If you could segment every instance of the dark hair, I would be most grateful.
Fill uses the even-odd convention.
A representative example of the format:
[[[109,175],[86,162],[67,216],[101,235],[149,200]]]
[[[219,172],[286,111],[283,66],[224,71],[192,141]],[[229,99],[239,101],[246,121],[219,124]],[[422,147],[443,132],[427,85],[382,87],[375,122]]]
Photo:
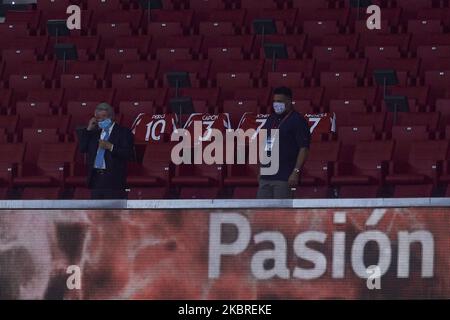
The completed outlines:
[[[276,94],[283,95],[289,98],[290,99],[292,99],[292,90],[290,88],[286,87],[282,86],[284,87],[278,87],[273,90],[273,94],[276,95]]]

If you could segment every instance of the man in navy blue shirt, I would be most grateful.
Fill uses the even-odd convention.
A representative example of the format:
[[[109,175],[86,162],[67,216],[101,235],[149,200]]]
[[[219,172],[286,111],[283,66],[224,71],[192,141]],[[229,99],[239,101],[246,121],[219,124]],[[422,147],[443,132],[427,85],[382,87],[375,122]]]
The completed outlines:
[[[292,103],[292,91],[286,87],[280,87],[273,90],[273,109],[274,113],[268,118],[263,128],[267,130],[267,136],[266,151],[270,154],[273,143],[273,139],[278,139],[279,150],[279,167],[277,172],[272,175],[265,175],[262,171],[259,179],[259,187],[257,195],[257,199],[286,199],[294,197],[291,188],[298,186],[300,173],[307,157],[309,151],[310,139],[310,132],[308,124],[302,115],[294,110]],[[275,129],[279,130],[274,138],[270,136],[270,131]],[[261,165],[261,167],[267,167],[267,165]]]

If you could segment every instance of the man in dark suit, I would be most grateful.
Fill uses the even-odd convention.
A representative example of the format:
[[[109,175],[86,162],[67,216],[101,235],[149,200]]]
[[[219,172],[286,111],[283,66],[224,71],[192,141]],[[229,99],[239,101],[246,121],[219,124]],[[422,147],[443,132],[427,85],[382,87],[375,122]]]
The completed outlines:
[[[92,199],[121,199],[126,198],[125,187],[126,189],[127,167],[127,161],[133,159],[134,153],[134,137],[131,131],[127,128],[121,126],[114,122],[114,111],[112,107],[106,103],[101,103],[96,108],[95,113],[95,117],[91,118],[87,128],[77,129],[80,151],[87,154],[87,182],[90,189]]]

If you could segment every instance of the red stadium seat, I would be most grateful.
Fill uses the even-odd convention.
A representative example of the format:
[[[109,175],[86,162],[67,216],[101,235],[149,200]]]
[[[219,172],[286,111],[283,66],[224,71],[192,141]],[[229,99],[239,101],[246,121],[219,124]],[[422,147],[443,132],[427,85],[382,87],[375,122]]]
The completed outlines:
[[[362,58],[364,59],[338,59],[330,61],[326,64],[322,62],[318,63],[318,68],[316,68],[316,76],[319,75],[321,71],[338,72],[355,72],[356,76],[361,79],[366,76],[366,71],[368,63],[368,59]]]
[[[276,71],[285,73],[289,72],[296,73],[302,73],[305,79],[311,79],[314,74],[315,64],[316,66],[315,60],[311,59],[296,60],[294,59],[283,59],[276,61]],[[265,63],[263,73],[265,78],[269,74],[267,73],[272,72],[272,61],[267,60]]]
[[[56,143],[61,142],[56,129],[42,129],[28,128],[24,128],[22,135],[22,141],[27,143],[27,147],[25,155],[25,163],[36,163],[39,153],[39,151],[42,145],[48,143]]]
[[[314,46],[312,52],[312,57],[317,60],[322,61],[330,62],[330,61],[338,59],[347,59],[349,55],[347,47],[341,46],[334,47],[330,46]]]
[[[393,197],[396,198],[409,198],[426,197],[430,197],[432,196],[433,186],[432,184],[426,184],[424,185],[420,184],[418,185],[399,185],[394,187]]]
[[[130,23],[124,22],[126,23],[98,23],[96,28],[97,30],[97,35],[102,37],[103,39],[107,39],[108,42],[113,43],[114,39],[114,38],[122,36],[131,36],[132,34],[132,29]]]
[[[223,112],[228,113],[230,117],[232,128],[237,128],[237,127],[242,116],[245,112],[258,112],[259,110],[258,102],[255,100],[225,100],[223,103]]]
[[[314,8],[314,10],[303,10],[300,6],[298,17],[298,21],[303,21],[310,20],[312,16],[317,21],[337,21],[340,26],[343,26],[347,24],[349,17],[350,11],[346,8],[331,9],[327,8]]]
[[[225,22],[230,22],[237,26],[241,26],[244,25],[245,19],[246,10],[242,9],[238,9],[236,10],[213,10],[203,13],[204,16],[201,15],[197,17],[202,21]]]
[[[16,115],[1,115],[0,118],[0,129],[4,129],[7,134],[11,135],[15,133],[16,133],[17,125],[18,127],[19,117]]]
[[[450,160],[444,160],[442,164],[442,171],[439,177],[439,182],[442,183],[447,184],[447,189],[446,196],[449,196],[450,194]]]
[[[357,144],[354,152],[352,162],[340,162],[335,164],[334,174],[331,178],[331,185],[359,185],[382,184],[387,170],[387,162],[391,160],[394,146],[394,142],[390,141],[364,141]]]
[[[168,189],[164,187],[155,187],[153,188],[131,188],[127,193],[127,198],[130,200],[136,200],[157,199],[167,199],[168,197]]]
[[[180,96],[186,96],[190,97],[195,101],[204,100],[210,106],[216,107],[219,101],[220,89],[216,88],[182,88],[178,90]],[[175,90],[171,89],[169,92],[169,96],[171,97],[175,96]],[[247,100],[253,100],[251,99],[244,99]]]
[[[407,51],[411,39],[411,35],[407,34],[388,34],[368,33],[360,38],[359,47],[361,52],[365,47],[372,46],[381,47],[394,46],[398,46],[401,51],[403,52]]]
[[[41,17],[41,11],[34,11],[30,10],[26,11],[21,11],[9,10],[6,12],[5,21],[7,21],[9,25],[10,24],[20,24],[24,23],[27,24],[29,30],[37,30]]]
[[[121,5],[120,0],[90,0],[88,3],[88,9],[100,12],[107,12],[113,10],[117,10],[121,9]]]
[[[375,140],[375,134],[372,126],[361,126],[349,127],[341,126],[337,128],[338,139],[343,145],[347,145],[352,144],[354,145],[362,141],[371,141]]]
[[[153,40],[150,47],[150,52],[152,55],[156,55],[156,50],[162,48],[188,48],[194,53],[199,53],[201,48],[202,42],[203,37],[198,35],[191,35],[189,36],[169,36],[159,37]],[[223,38],[222,36],[218,38]]]
[[[250,100],[257,100],[259,105],[270,105],[269,101],[271,97],[271,92],[265,88],[237,88],[231,93],[227,93],[221,92],[221,99]]]
[[[398,7],[404,8],[403,9],[403,18],[414,18],[416,15],[419,10],[427,8],[431,8],[433,7],[432,2],[434,1],[430,0],[416,0],[412,3],[411,1],[405,0],[397,0],[396,2]]]
[[[143,113],[154,114],[154,106],[152,101],[121,101],[119,104],[119,111],[123,116],[121,124],[127,127],[131,127],[132,124],[138,114]]]
[[[0,198],[1,200],[5,200],[9,198],[9,194],[10,190],[7,188],[0,188]]]
[[[11,75],[9,78],[9,87],[19,91],[23,91],[41,88],[44,88],[44,80],[42,76],[43,75]]]
[[[188,187],[182,187],[180,191],[179,198],[182,199],[217,199],[219,195],[220,189],[215,187],[198,187],[194,188]]]
[[[20,76],[38,75],[48,82],[52,81],[56,69],[56,65],[55,61],[50,61],[28,62],[24,61],[18,66],[10,63],[8,68],[8,62],[3,76],[5,79],[10,75],[22,75]]]
[[[179,36],[183,35],[183,29],[181,23],[177,22],[153,22],[148,25],[148,32],[151,36],[156,37],[175,36]],[[157,41],[156,38],[155,41]]]
[[[168,60],[172,61],[179,60],[187,60],[192,59],[192,57],[190,49],[186,48],[162,48],[156,50],[156,59],[160,60]]]
[[[70,91],[66,91],[65,96],[65,100],[70,101],[88,102],[97,101],[108,102],[106,103],[112,104],[115,93],[115,89],[71,89]]]
[[[375,57],[369,60],[368,69],[368,74],[372,75],[375,70],[382,69],[393,69],[399,72],[408,72],[408,76],[414,78],[418,76],[419,72],[420,60],[415,58],[408,59],[402,58],[398,59],[390,58],[381,58],[379,59]]]
[[[388,47],[380,46],[368,46],[370,47],[365,47],[364,52],[364,56],[369,59],[377,59],[384,58],[382,59],[397,58],[401,58],[401,54],[398,47],[396,46],[386,46]]]
[[[430,141],[416,142],[412,143],[409,151],[408,158],[402,161],[397,160],[391,163],[389,169],[389,173],[386,177],[386,183],[393,184],[412,184],[437,183],[438,175],[437,166],[438,166],[437,162],[445,159],[448,151],[448,141]]]
[[[241,87],[239,88],[252,87],[253,85],[253,81],[250,73],[217,73],[216,76],[217,86],[221,88],[225,88],[228,89]]]
[[[411,112],[409,113],[398,113],[397,118],[397,125],[402,126],[410,126],[408,127],[417,126],[428,126],[429,131],[433,132],[437,130],[439,122],[439,113],[435,112],[424,113],[420,112]],[[386,128],[390,128],[393,123],[393,114],[389,113],[386,120]]]
[[[75,155],[77,147],[76,143],[45,143],[40,146],[39,153],[35,163],[28,163],[24,168],[22,175],[13,179],[13,184],[20,187],[29,186],[39,187],[46,186],[63,186],[65,176],[68,175],[75,159]],[[29,147],[31,141],[28,142],[27,153],[28,155]]]
[[[241,48],[239,47],[233,47],[229,48],[208,48],[207,53],[207,58],[211,60],[217,60],[226,62],[228,60],[235,60],[242,59],[243,57],[243,53]]]
[[[61,196],[62,191],[60,188],[56,187],[27,187],[23,189],[21,196],[22,199],[31,200],[58,200]]]
[[[205,36],[202,44],[201,49],[202,54],[206,54],[209,48],[226,47],[226,48],[233,47],[241,47],[245,54],[250,54],[253,47],[254,39],[255,39],[254,35],[242,35],[238,36],[228,35],[223,35],[219,37],[215,36]]]
[[[379,192],[379,187],[375,185],[366,185],[368,186],[360,185],[353,186],[349,185],[344,185],[340,187],[338,192],[339,198],[374,198],[378,197],[380,190]]]
[[[236,34],[236,29],[233,23],[231,22],[218,22],[208,21],[204,21],[199,23],[199,35],[210,36],[232,35]]]
[[[315,106],[319,106],[321,105],[324,94],[324,89],[320,87],[306,87],[302,88],[292,88],[293,98],[294,100],[299,99],[306,100],[310,100],[313,105]]]
[[[264,0],[256,2],[255,2],[251,0],[240,0],[240,8],[247,9],[255,9],[262,8],[266,9],[266,8],[271,9],[275,9],[279,6],[277,6],[277,2],[274,0]]]
[[[226,65],[219,61],[213,61],[210,68],[209,77],[213,78],[219,73],[231,73],[235,74],[244,73],[248,73],[251,77],[256,78],[260,77],[262,73],[263,67],[263,61],[258,61],[250,60],[252,61],[237,60],[229,61]]]
[[[254,187],[258,185],[258,181],[259,165],[249,164],[235,164],[227,166],[227,174],[224,180],[224,186],[241,187]]]
[[[322,72],[320,76],[320,80],[321,86],[326,87],[348,87],[355,86],[357,85],[355,76],[354,72]]]
[[[324,35],[331,34],[337,34],[339,33],[339,29],[338,24],[336,20],[321,21],[317,20],[312,20],[314,21],[303,21],[302,26],[303,33],[308,34],[309,37],[314,38],[323,37]]]
[[[137,48],[122,48],[118,47],[120,48],[107,48],[106,47],[104,56],[107,61],[114,64],[118,64],[130,61],[138,61],[140,58],[139,53]]]
[[[2,52],[2,59],[6,62],[8,66],[14,66],[19,64],[22,62],[35,62],[37,58],[37,55],[35,49],[4,49]]]
[[[24,127],[30,127],[33,122],[34,118],[38,115],[45,115],[50,116],[52,110],[48,102],[26,102],[22,101],[17,103],[15,109],[16,114],[20,116],[20,129]]]
[[[302,114],[315,113],[314,108],[310,100],[299,100],[293,99],[292,102],[293,105],[295,110],[300,113]],[[272,109],[272,106],[268,106],[267,110],[265,111],[268,113],[270,113]]]
[[[392,139],[396,140],[397,141],[421,141],[428,140],[429,138],[429,134],[427,126],[394,126],[392,129]]]
[[[116,24],[116,26],[122,24],[126,24],[130,26],[132,32],[138,33],[143,19],[143,11],[138,9],[139,10],[116,10],[112,9],[107,11],[100,11],[92,10],[92,25],[95,30],[95,25],[107,23],[108,24]],[[115,39],[109,39],[113,41]],[[107,37],[109,36],[105,34]]]
[[[149,84],[144,73],[141,73],[137,74],[113,74],[112,77],[112,86],[113,88],[122,89],[141,89],[148,88]]]
[[[408,20],[408,24],[407,29],[408,32],[415,35],[420,34],[424,34],[439,33],[443,32],[443,28],[440,20]]]
[[[4,39],[16,37],[26,37],[30,35],[27,24],[23,23],[16,24],[4,23],[0,25],[0,36]]]
[[[129,61],[131,62],[127,62],[123,63],[119,71],[117,72],[128,74],[133,74],[145,72],[146,75],[149,80],[153,80],[157,79],[157,74],[159,65],[159,61]]]
[[[306,35],[302,34],[286,34],[288,35],[280,34],[272,34],[264,36],[264,43],[282,43],[286,45],[288,53],[288,58],[292,59],[296,56],[302,56],[305,49],[305,44],[307,43],[307,39]],[[260,56],[260,58],[265,57],[264,50],[262,46],[262,40],[260,35],[255,41],[252,52],[255,58]]]
[[[91,199],[91,190],[87,188],[83,188],[81,187],[79,188],[75,188],[72,198],[76,200],[87,200]]]
[[[337,47],[347,47],[348,53],[356,53],[358,48],[359,39],[359,35],[355,34],[330,34],[313,40],[308,42],[308,49],[307,47],[308,52],[311,52],[311,48],[315,46],[330,47],[336,48]]]
[[[41,36],[36,36],[34,37],[20,37],[9,39],[8,41],[0,43],[0,48],[3,49],[28,50],[35,50],[37,57],[41,57],[45,55],[48,43],[48,38]]]
[[[348,126],[352,127],[357,126],[373,126],[375,131],[375,132],[379,133],[383,131],[384,123],[387,114],[379,112],[381,113],[352,113],[345,117],[338,118],[338,126]]]
[[[138,53],[145,58],[148,54],[150,47],[151,37],[147,35],[140,35],[138,36],[134,36],[116,37],[114,40],[113,47],[116,48],[121,48],[126,49],[133,48],[138,49]]]
[[[36,114],[33,121],[32,128],[39,129],[56,129],[58,134],[66,134],[70,120],[70,115],[47,116],[37,115]]]
[[[151,21],[155,22],[164,23],[180,23],[182,27],[188,29],[192,27],[194,12],[193,10],[175,10],[169,9],[171,10],[155,10],[151,15]]]
[[[80,74],[82,75],[74,74],[62,74],[60,80],[60,86],[61,88],[70,89],[82,89],[84,88],[89,89],[96,88],[97,86],[97,82],[95,79],[94,75],[90,74]]]
[[[450,83],[450,70],[438,70],[434,71],[425,71],[425,80],[424,84],[430,87],[430,93],[432,97],[444,97],[448,89],[448,83]]]
[[[297,186],[295,191],[294,192],[294,198],[301,199],[324,199],[328,198],[329,191],[327,186]]]
[[[340,100],[363,100],[365,101],[367,105],[374,105],[377,97],[377,88],[373,87],[372,88],[368,87],[362,88],[363,87],[360,87],[356,88],[341,88],[338,94],[337,98]]]
[[[156,106],[163,106],[167,96],[167,89],[128,89],[126,90],[118,90],[114,100],[117,104],[123,101],[153,101]]]
[[[102,79],[106,76],[107,66],[107,61],[68,61],[66,66],[66,70],[65,74],[72,74],[77,75],[92,74],[96,76],[96,79]],[[57,67],[57,75],[62,74],[62,65]]]
[[[267,81],[267,85],[270,87],[286,86],[289,87],[301,87],[303,83],[303,74],[300,72],[269,72],[268,74]]]
[[[160,144],[147,144],[142,163],[142,165],[131,166],[127,181],[128,184],[131,188],[136,187],[146,187],[153,186],[168,187],[170,184],[170,180],[173,174],[173,171],[171,163],[171,151],[174,144],[168,143],[164,143]]]
[[[189,0],[189,5],[190,9],[194,9],[196,12],[200,10],[207,10],[220,9],[224,9],[225,7],[224,2],[221,0]]]
[[[367,112],[368,108],[364,100],[330,100],[329,106],[329,110],[330,112],[334,112],[337,114],[341,114],[343,115],[354,112]]]
[[[425,45],[423,46],[418,46],[417,49],[417,57],[421,59],[423,64],[424,61],[431,62],[435,61],[436,59],[445,58],[450,58],[450,45],[446,46]]]
[[[442,133],[445,129],[445,127],[450,125],[450,99],[438,99],[435,104],[435,108],[436,112],[439,112],[441,116],[440,119],[439,129]]]
[[[7,89],[5,90],[2,89],[0,92],[0,110],[5,109],[6,109],[10,106],[12,94],[12,90]]]
[[[308,160],[305,162],[304,169],[300,178],[300,184],[303,185],[315,185],[313,186],[328,184],[332,173],[333,163],[338,160],[340,149],[341,147],[340,142],[316,142],[311,145]]]
[[[173,185],[183,187],[197,187],[218,186],[222,184],[223,180],[223,175],[224,171],[221,165],[210,165],[202,164],[200,165],[184,164],[175,167],[175,174],[171,181]]]
[[[210,69],[210,63],[205,61],[185,60],[171,61],[165,60],[161,61],[159,70],[158,71],[158,79],[164,83],[167,81],[166,74],[170,72],[188,72],[193,80],[206,80],[208,76],[208,73]]]
[[[22,168],[24,160],[25,150],[25,144],[17,143],[12,144],[0,144],[0,186],[11,186],[13,179],[18,175],[22,175]]]
[[[402,95],[407,97],[410,99],[416,99],[417,102],[421,105],[426,105],[428,101],[430,91],[428,86],[423,86],[421,87],[392,87],[390,90],[390,94],[393,95]]]
[[[233,190],[232,199],[255,199],[257,195],[257,192],[258,188],[256,187],[235,187]]]
[[[325,0],[318,0],[314,1],[306,2],[302,0],[292,0],[292,7],[295,8],[299,8],[302,10],[314,10],[322,8],[328,8],[329,6],[329,1]]]
[[[72,35],[69,37],[61,37],[57,40],[62,43],[72,43],[76,46],[79,60],[87,61],[92,57],[96,57],[100,49],[100,37],[94,36],[76,36]],[[53,54],[53,47],[51,51]],[[83,30],[83,25],[82,28]]]

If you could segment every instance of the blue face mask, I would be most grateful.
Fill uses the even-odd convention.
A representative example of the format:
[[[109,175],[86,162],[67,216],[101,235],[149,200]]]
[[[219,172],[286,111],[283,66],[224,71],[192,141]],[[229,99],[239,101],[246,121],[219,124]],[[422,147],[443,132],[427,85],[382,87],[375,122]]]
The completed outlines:
[[[284,113],[284,112],[286,108],[286,107],[285,103],[279,102],[274,102],[273,104],[273,108],[276,114],[280,114]]]
[[[109,119],[106,119],[102,121],[98,122],[98,126],[102,129],[104,129],[104,130],[109,128],[112,124],[112,123],[111,119],[107,118]]]

